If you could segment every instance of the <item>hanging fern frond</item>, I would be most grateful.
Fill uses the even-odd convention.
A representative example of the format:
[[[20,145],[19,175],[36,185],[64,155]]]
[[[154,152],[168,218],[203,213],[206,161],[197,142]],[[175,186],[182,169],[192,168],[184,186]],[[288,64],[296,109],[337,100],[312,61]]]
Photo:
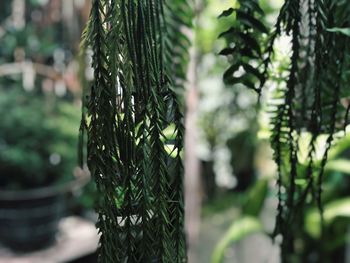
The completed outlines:
[[[178,88],[183,89],[186,80],[187,68],[189,61],[189,50],[191,46],[191,41],[187,34],[192,25],[192,21],[194,16],[193,9],[187,0],[182,0],[180,1],[164,1],[163,18],[166,22],[166,34],[164,39],[165,49],[165,59],[167,66],[167,73],[168,79],[172,84],[175,89],[175,91],[181,94],[181,90],[177,89]]]
[[[169,217],[171,224],[170,234],[173,241],[173,248],[175,253],[173,257],[173,262],[183,262],[187,260],[184,226],[184,202],[183,179],[184,171],[182,163],[182,157],[184,134],[184,117],[182,113],[184,107],[181,98],[183,97],[187,76],[187,67],[190,58],[189,51],[191,47],[191,41],[187,35],[188,31],[192,26],[192,21],[194,16],[193,9],[187,0],[179,1],[165,1],[162,11],[166,33],[164,37],[164,48],[165,73],[170,85],[170,91],[167,96],[167,108],[171,109],[168,113],[168,122],[172,124],[175,128],[172,132],[173,141],[167,139],[168,146],[170,147],[170,157],[167,161],[169,168],[171,180],[169,187],[170,204],[169,205]]]
[[[261,89],[266,80],[265,76],[260,69],[263,59],[263,47],[259,44],[264,41],[263,36],[268,34],[268,29],[261,20],[264,14],[256,0],[238,0],[239,8],[230,8],[222,12],[219,18],[231,18],[235,15],[235,23],[227,30],[219,35],[219,38],[224,38],[229,45],[218,54],[228,57],[231,64],[229,68],[225,72],[223,76],[224,83],[228,85],[235,85],[240,84],[245,86],[250,89],[257,91],[260,95]]]
[[[108,66],[107,25],[105,12],[109,5],[104,1],[93,1],[86,41],[93,51],[93,60],[92,65],[94,69],[94,82],[91,89],[88,105],[89,126],[88,127],[88,165],[92,175],[96,182],[97,187],[99,191],[105,193],[99,200],[99,206],[97,210],[99,214],[97,225],[101,233],[99,253],[101,255],[100,262],[109,262],[120,259],[121,246],[116,241],[112,232],[119,233],[117,224],[110,218],[117,218],[118,214],[117,208],[115,204],[115,189],[118,184],[119,178],[117,171],[118,163],[115,161],[118,157],[114,140],[109,139],[115,132],[114,128],[115,110],[112,106],[116,98],[111,96],[112,94],[110,86],[110,75],[108,72]],[[117,256],[114,255],[113,250],[118,251]]]
[[[94,0],[88,25],[83,34],[82,47],[91,49],[93,54],[94,81],[90,91],[86,114],[82,117],[82,132],[87,125],[88,143],[87,164],[96,183],[100,198],[96,208],[99,215],[97,226],[100,233],[99,262],[186,262],[185,239],[183,225],[184,218],[183,199],[183,170],[181,156],[183,144],[183,112],[177,90],[184,85],[186,68],[188,60],[187,48],[191,45],[184,33],[178,28],[191,26],[191,18],[187,16],[189,7],[185,0],[172,3],[161,0],[144,1],[134,0]],[[170,127],[174,127],[173,148],[164,131]]]
[[[231,8],[222,13],[221,17],[229,17],[236,14],[234,26],[220,35],[226,39],[229,47],[225,49],[220,53],[229,57],[230,67],[224,74],[224,81],[228,84],[236,84],[237,75],[240,74],[238,82],[256,90],[259,95],[269,76],[268,72],[274,52],[276,39],[283,36],[289,36],[292,44],[290,49],[289,67],[283,71],[288,72],[288,76],[284,81],[284,85],[280,84],[269,107],[271,119],[271,145],[274,151],[274,159],[277,165],[278,207],[275,235],[281,234],[283,238],[282,247],[282,260],[286,263],[294,251],[294,234],[293,227],[298,227],[304,207],[310,199],[317,205],[322,217],[322,184],[325,166],[328,158],[328,153],[338,133],[347,126],[350,108],[348,104],[349,98],[349,58],[350,52],[347,31],[349,27],[350,8],[346,1],[322,0],[318,1],[310,0],[286,0],[281,8],[273,31],[268,34],[266,47],[259,34],[267,34],[251,17],[258,17],[263,14],[258,5],[258,1],[248,0],[239,2],[239,8]],[[243,65],[247,60],[252,65],[263,65],[262,70],[259,74],[260,86],[252,85],[241,80],[252,79],[252,71],[247,70]],[[310,134],[309,145],[306,160],[302,160],[298,150],[303,134]],[[316,153],[316,149],[320,143],[319,138],[325,134],[327,138],[323,145],[324,151],[320,160]],[[298,180],[306,181],[306,184],[297,184]],[[249,33],[249,38],[240,37]],[[249,24],[245,19],[249,16]]]

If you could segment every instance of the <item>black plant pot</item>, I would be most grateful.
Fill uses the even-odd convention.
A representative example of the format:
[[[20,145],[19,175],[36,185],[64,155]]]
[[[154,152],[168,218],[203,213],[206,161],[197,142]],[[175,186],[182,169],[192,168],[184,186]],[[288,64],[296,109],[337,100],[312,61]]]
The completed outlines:
[[[65,194],[78,186],[82,186],[82,178],[61,186],[56,186],[39,188],[31,190],[15,191],[0,190],[0,242],[4,245],[14,250],[27,251],[38,249],[48,246],[54,242],[56,234],[58,230],[58,224],[65,212]]]

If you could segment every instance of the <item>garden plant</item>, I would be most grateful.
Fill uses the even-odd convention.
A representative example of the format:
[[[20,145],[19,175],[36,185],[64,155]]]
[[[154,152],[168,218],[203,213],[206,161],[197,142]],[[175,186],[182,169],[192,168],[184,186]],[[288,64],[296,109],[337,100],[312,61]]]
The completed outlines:
[[[90,18],[83,35],[82,50],[90,49],[93,54],[94,82],[85,91],[81,135],[81,141],[87,133],[87,164],[97,185],[99,196],[97,211],[99,215],[97,226],[101,234],[99,250],[99,262],[186,262],[186,253],[184,225],[183,180],[181,163],[183,144],[183,110],[181,99],[188,61],[188,50],[191,44],[185,32],[192,27],[192,5],[184,0],[171,1],[157,0],[144,1],[136,0],[93,0]],[[270,140],[274,153],[273,158],[277,166],[277,192],[278,204],[275,230],[270,234],[271,238],[281,237],[281,262],[304,262],[299,252],[300,237],[298,227],[304,224],[306,214],[312,206],[318,210],[319,219],[316,223],[320,226],[316,234],[321,240],[328,230],[329,216],[323,204],[323,189],[325,185],[326,163],[330,159],[332,144],[345,134],[350,110],[349,95],[349,66],[350,6],[346,0],[285,0],[281,7],[274,26],[270,28],[266,22],[265,12],[256,0],[241,0],[232,2],[232,7],[222,12],[219,19],[233,19],[230,27],[221,29],[218,35],[227,45],[219,54],[226,56],[230,65],[223,75],[223,82],[230,88],[245,87],[257,93],[257,108],[261,105],[266,90],[272,90],[273,96],[268,101],[271,129]],[[283,47],[290,55],[282,60],[277,57],[276,44],[282,38],[287,38],[290,44]],[[260,203],[252,208],[247,208],[245,213],[255,216],[259,211]],[[315,262],[330,260],[320,251]],[[165,133],[168,129],[172,131],[173,137],[170,143]],[[255,221],[250,219],[252,229],[260,229]],[[266,182],[257,186],[264,193]],[[261,200],[265,194],[259,194]]]

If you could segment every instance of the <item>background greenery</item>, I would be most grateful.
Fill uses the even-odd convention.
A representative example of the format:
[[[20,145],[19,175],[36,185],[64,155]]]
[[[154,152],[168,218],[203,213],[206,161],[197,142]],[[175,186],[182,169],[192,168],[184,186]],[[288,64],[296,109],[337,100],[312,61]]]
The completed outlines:
[[[73,38],[70,34],[71,29],[67,28],[67,22],[70,18],[64,12],[60,13],[56,8],[62,8],[60,3],[53,1],[3,1],[0,12],[0,112],[1,116],[0,129],[0,188],[9,190],[34,188],[62,183],[73,179],[73,171],[77,164],[77,150],[80,113],[80,85],[78,81],[78,64],[75,58],[78,50],[80,27]],[[83,20],[81,15],[75,15],[76,25],[82,26]],[[75,6],[77,14],[82,11]],[[67,5],[74,7],[71,0]]]
[[[77,163],[77,159],[75,147],[77,147],[77,132],[80,115],[77,108],[65,101],[58,101],[51,103],[47,98],[24,91],[17,87],[12,87],[7,90],[1,90],[0,95],[0,112],[6,112],[1,119],[0,136],[1,140],[0,163],[0,175],[1,173],[0,185],[2,189],[24,189],[50,185],[72,179],[73,170]]]

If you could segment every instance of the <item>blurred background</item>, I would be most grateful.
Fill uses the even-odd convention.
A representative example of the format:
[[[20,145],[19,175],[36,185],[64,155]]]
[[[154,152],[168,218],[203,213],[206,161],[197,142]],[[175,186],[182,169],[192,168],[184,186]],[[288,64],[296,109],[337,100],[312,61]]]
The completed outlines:
[[[94,184],[90,181],[87,173],[77,168],[77,152],[82,90],[92,79],[93,73],[90,67],[90,54],[79,56],[80,35],[88,18],[91,0],[2,0],[0,8],[0,243],[0,262],[96,262],[97,233],[94,226],[96,216],[93,211],[95,196]],[[275,169],[269,144],[269,130],[268,99],[273,96],[273,92],[267,92],[262,99],[261,108],[257,111],[255,93],[242,87],[229,88],[223,84],[222,75],[228,65],[226,59],[218,55],[225,44],[218,39],[218,34],[230,26],[234,18],[216,19],[223,10],[231,6],[232,1],[214,0],[203,0],[197,5],[194,35],[196,85],[188,89],[196,89],[197,102],[194,108],[196,118],[194,149],[196,160],[200,168],[200,188],[196,194],[202,204],[198,225],[199,231],[194,247],[195,258],[201,263],[237,262],[241,263],[262,262],[280,262],[278,240],[274,244],[268,234],[273,231],[277,207]],[[298,229],[298,249],[295,262],[319,262],[321,255],[334,262],[350,262],[349,232],[350,212],[350,160],[350,135],[345,135],[333,148],[326,170],[324,188],[325,228],[321,239],[317,207],[307,206],[303,223]],[[266,12],[266,23],[273,24],[283,0],[263,0],[261,5]],[[278,42],[275,71],[279,71],[287,61],[288,38]],[[277,85],[278,79],[267,84],[272,87]]]

